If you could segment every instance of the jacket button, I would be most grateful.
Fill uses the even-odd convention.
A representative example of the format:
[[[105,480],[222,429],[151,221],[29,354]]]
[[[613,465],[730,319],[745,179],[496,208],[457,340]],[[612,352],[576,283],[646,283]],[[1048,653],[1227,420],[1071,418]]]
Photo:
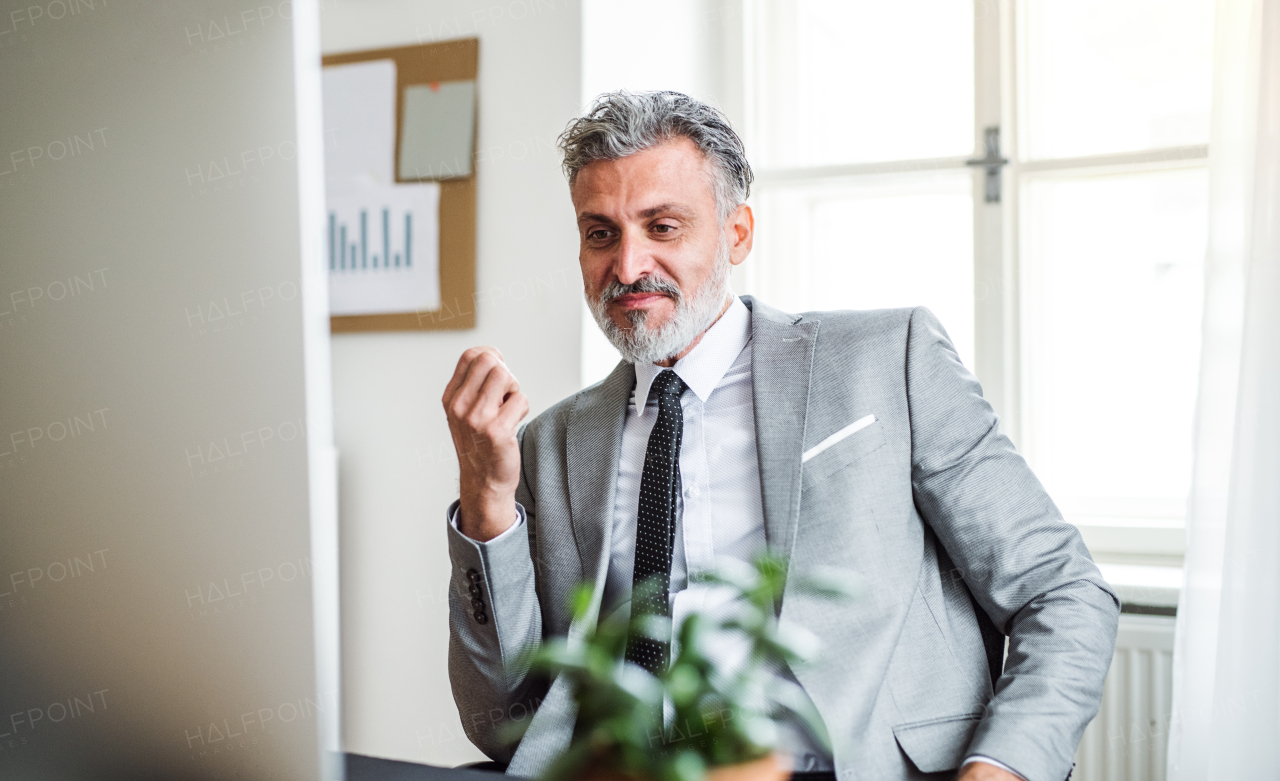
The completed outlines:
[[[488,619],[487,615],[481,610],[476,610],[473,614],[474,619],[480,624],[487,624]]]

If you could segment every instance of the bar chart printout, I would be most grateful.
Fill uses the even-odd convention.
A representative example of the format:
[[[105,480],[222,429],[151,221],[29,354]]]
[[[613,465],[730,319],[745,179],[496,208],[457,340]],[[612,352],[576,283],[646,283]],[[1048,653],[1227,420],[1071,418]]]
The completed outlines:
[[[440,305],[438,254],[438,215],[440,186],[436,183],[401,185],[368,185],[328,196],[327,251],[330,285],[330,312],[334,315],[361,315],[436,310]]]

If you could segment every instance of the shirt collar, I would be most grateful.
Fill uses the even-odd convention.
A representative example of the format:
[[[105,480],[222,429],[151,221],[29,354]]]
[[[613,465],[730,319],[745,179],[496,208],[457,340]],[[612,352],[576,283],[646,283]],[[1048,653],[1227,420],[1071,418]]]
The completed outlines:
[[[704,404],[748,342],[751,334],[750,312],[738,297],[734,296],[729,307],[722,315],[704,334],[701,340],[690,353],[677,361],[673,370]],[[635,364],[636,384],[632,400],[637,415],[642,415],[652,382],[665,367],[651,364]]]

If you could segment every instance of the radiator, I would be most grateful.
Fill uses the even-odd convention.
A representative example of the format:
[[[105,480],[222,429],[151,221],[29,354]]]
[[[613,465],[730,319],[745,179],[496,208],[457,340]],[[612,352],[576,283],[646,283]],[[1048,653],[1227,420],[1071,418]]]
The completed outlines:
[[[1086,729],[1075,759],[1076,765],[1071,781],[1164,781],[1172,685],[1171,670],[1175,619],[1171,617],[1121,614],[1116,649],[1105,684],[1105,690],[1099,713]]]

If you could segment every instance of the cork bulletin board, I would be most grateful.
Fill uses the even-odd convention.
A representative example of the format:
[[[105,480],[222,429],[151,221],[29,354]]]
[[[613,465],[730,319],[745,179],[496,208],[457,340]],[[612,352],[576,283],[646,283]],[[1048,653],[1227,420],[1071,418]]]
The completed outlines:
[[[473,302],[476,285],[475,255],[476,239],[476,174],[473,157],[462,176],[444,170],[430,180],[440,182],[438,247],[440,308],[436,310],[380,314],[331,316],[331,332],[458,330],[475,328],[475,309]],[[404,177],[399,162],[403,145],[406,92],[407,88],[428,85],[435,90],[441,83],[477,81],[479,39],[469,38],[438,43],[352,52],[322,57],[323,67],[390,59],[396,65],[396,95],[395,182],[411,183],[427,180]]]

